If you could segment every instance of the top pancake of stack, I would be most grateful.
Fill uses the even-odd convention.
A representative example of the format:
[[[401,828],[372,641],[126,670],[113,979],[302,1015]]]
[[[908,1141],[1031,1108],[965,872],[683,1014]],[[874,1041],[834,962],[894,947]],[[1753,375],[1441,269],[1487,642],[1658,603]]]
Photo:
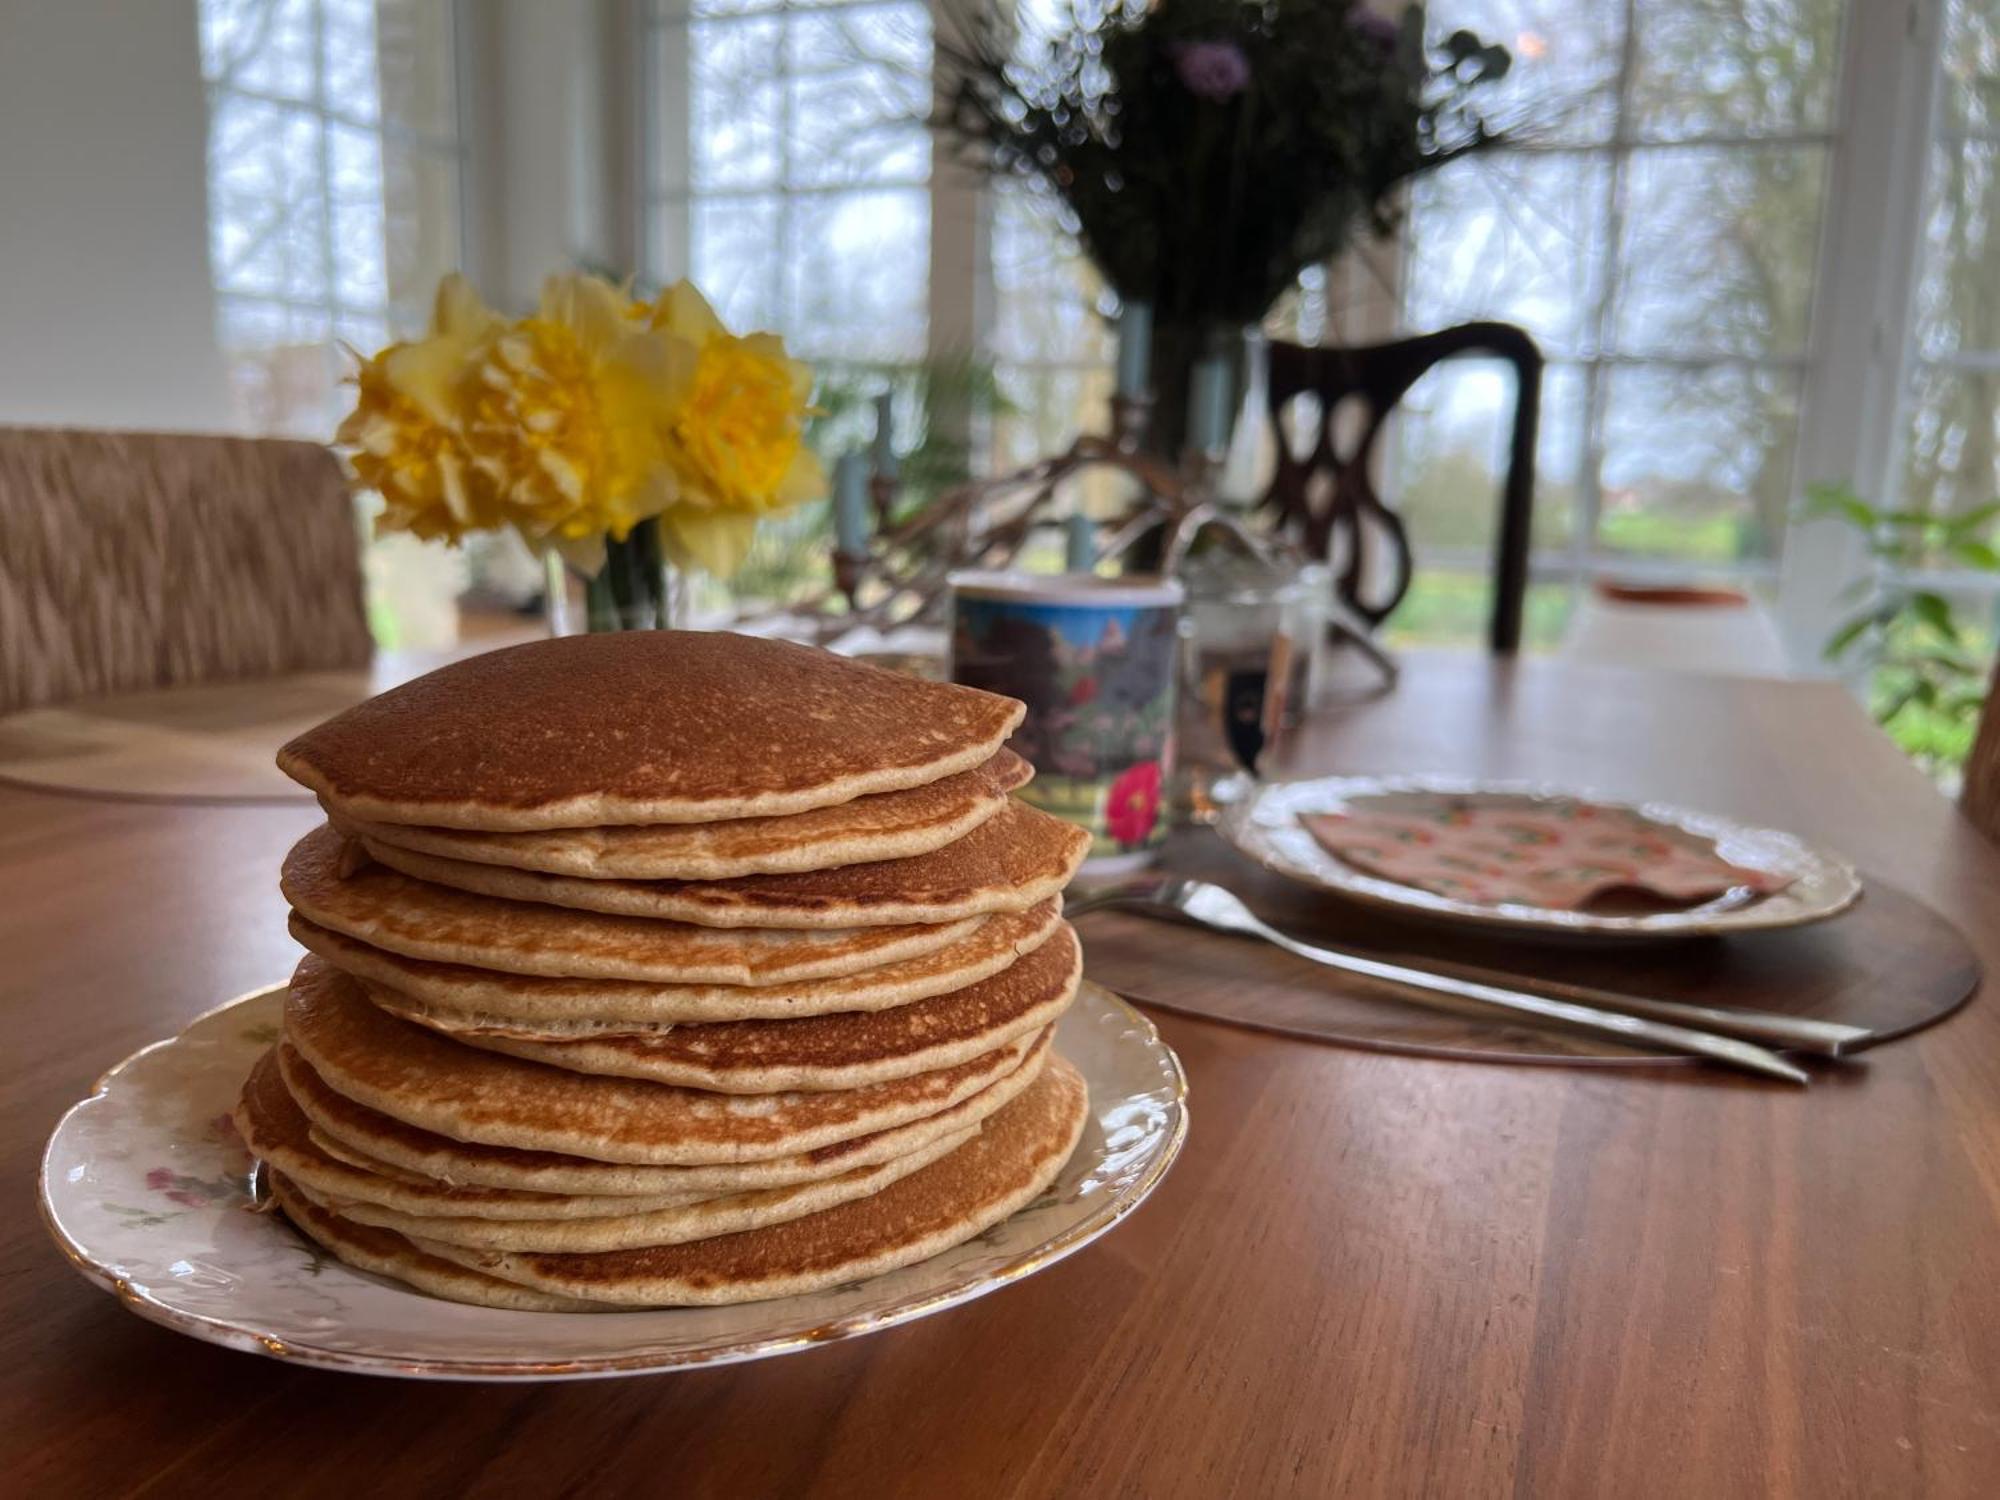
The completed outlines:
[[[719,633],[643,631],[552,639],[475,656],[370,699],[293,740],[279,754],[280,769],[315,792],[333,815],[358,822],[495,832],[706,823],[797,814],[927,785],[992,762],[1025,711],[1016,701],[965,687],[905,677],[798,645]]]

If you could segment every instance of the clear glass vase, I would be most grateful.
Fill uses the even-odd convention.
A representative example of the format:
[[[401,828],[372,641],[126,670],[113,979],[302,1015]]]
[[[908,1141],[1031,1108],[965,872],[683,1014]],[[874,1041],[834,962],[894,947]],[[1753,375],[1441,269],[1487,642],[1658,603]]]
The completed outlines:
[[[667,557],[660,542],[658,522],[647,522],[635,527],[623,541],[606,540],[603,566],[593,575],[583,573],[552,549],[546,554],[547,582],[547,618],[551,635],[680,628],[686,618],[686,579]]]

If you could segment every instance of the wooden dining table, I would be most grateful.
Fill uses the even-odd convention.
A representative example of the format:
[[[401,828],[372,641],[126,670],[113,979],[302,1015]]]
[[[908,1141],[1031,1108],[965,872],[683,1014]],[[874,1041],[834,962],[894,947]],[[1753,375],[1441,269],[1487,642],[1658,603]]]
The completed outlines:
[[[990,1297],[885,1332],[753,1364],[568,1385],[430,1385],[310,1369],[208,1346],[138,1319],[76,1275],[44,1234],[32,1198],[46,1132],[108,1065],[226,998],[284,978],[295,958],[275,880],[281,854],[317,818],[310,806],[151,803],[0,787],[0,1142],[10,1197],[0,1261],[0,1489],[16,1494],[1155,1496],[1976,1495],[2000,1489],[2000,1004],[1984,995],[1936,1026],[1847,1063],[1817,1064],[1805,1090],[1701,1068],[1523,1066],[1366,1052],[1158,1014],[1191,1079],[1191,1133],[1182,1158],[1150,1201],[1101,1242]],[[2000,851],[1989,845],[1833,684],[1725,679],[1443,655],[1411,657],[1395,693],[1318,712],[1286,748],[1283,770],[1449,772],[1587,785],[1612,796],[1660,798],[1798,832],[1935,906],[2000,973]],[[1161,927],[1161,963],[1189,935]]]

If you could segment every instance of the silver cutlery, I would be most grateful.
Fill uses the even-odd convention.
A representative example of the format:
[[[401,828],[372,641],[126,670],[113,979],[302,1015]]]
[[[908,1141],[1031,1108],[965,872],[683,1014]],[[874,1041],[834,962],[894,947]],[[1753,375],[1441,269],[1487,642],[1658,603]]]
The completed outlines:
[[[1554,984],[1541,993],[1316,947],[1291,938],[1255,916],[1237,896],[1210,882],[1188,879],[1161,879],[1090,893],[1066,904],[1071,917],[1111,907],[1155,911],[1222,932],[1257,937],[1299,957],[1344,972],[1399,985],[1414,991],[1472,1001],[1543,1022],[1555,1023],[1634,1046],[1662,1048],[1801,1085],[1809,1083],[1809,1074],[1749,1038],[1838,1057],[1870,1037],[1865,1029],[1763,1012],[1725,1010]]]

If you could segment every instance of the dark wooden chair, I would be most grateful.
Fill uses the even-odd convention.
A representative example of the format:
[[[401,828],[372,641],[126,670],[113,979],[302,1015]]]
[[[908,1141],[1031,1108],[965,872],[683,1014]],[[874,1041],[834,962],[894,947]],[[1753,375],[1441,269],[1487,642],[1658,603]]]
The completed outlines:
[[[1526,331],[1502,323],[1476,322],[1405,340],[1357,348],[1311,347],[1275,342],[1269,348],[1269,408],[1279,434],[1277,470],[1262,503],[1309,555],[1336,560],[1335,593],[1348,612],[1372,629],[1388,616],[1409,590],[1414,558],[1404,521],[1376,495],[1370,473],[1372,452],[1390,412],[1421,376],[1445,359],[1470,355],[1497,357],[1513,366],[1518,388],[1494,559],[1495,588],[1489,638],[1494,652],[1514,653],[1520,645],[1529,556],[1542,355]],[[1309,447],[1299,453],[1288,440],[1287,409],[1307,393],[1317,398],[1319,412]],[[1355,400],[1362,404],[1359,438],[1344,452],[1337,436],[1342,410]],[[1387,562],[1387,585],[1377,576]]]

